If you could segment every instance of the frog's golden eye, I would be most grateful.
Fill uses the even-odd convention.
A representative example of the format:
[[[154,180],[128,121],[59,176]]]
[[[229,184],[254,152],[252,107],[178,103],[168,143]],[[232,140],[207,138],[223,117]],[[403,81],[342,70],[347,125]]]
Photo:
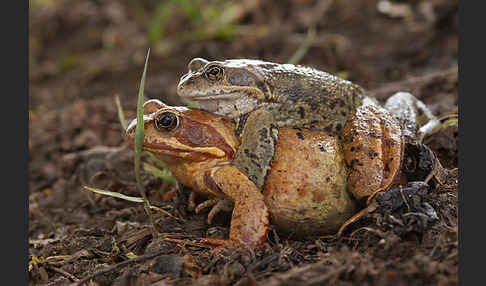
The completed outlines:
[[[221,79],[223,75],[223,70],[221,67],[217,66],[210,66],[206,71],[206,77],[211,80],[214,81]]]
[[[156,129],[167,132],[173,131],[178,128],[180,120],[179,121],[179,116],[174,113],[170,112],[164,112],[162,113],[161,113],[156,116],[154,121]]]

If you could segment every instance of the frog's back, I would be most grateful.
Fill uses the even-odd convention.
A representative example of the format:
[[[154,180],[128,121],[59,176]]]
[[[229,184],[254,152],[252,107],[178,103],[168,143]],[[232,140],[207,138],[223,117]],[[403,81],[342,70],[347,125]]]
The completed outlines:
[[[331,132],[340,132],[346,120],[347,116],[363,104],[364,99],[366,98],[364,89],[353,83],[326,72],[309,67],[289,64],[279,64],[261,61],[252,61],[252,67],[256,72],[260,74],[269,89],[270,97],[268,108],[274,113],[281,126],[295,126],[323,130]]]

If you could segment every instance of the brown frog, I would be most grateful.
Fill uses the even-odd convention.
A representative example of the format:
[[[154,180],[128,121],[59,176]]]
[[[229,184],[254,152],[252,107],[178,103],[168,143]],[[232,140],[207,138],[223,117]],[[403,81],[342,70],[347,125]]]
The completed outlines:
[[[182,76],[178,85],[177,92],[182,98],[197,102],[200,109],[236,120],[237,126],[235,133],[240,137],[241,145],[233,164],[244,172],[259,187],[263,187],[264,179],[270,169],[278,136],[278,127],[294,127],[325,131],[331,135],[341,135],[349,115],[354,113],[362,105],[376,105],[377,101],[365,95],[364,88],[326,72],[303,66],[288,64],[281,64],[257,60],[241,59],[234,59],[222,61],[210,61],[200,58],[194,58],[188,65],[188,73]],[[394,95],[384,105],[399,121],[406,136],[419,142],[425,134],[431,133],[440,126],[439,122],[422,102],[409,93],[402,92]]]
[[[168,106],[157,100],[150,100],[144,104],[144,117],[145,137],[143,147],[163,160],[178,181],[204,196],[230,199],[234,202],[229,241],[206,239],[205,242],[253,247],[263,244],[266,240],[270,218],[280,231],[289,232],[303,236],[311,234],[327,234],[334,233],[355,219],[362,201],[372,196],[376,191],[387,190],[395,183],[403,179],[401,170],[404,146],[400,125],[391,115],[382,108],[374,105],[361,106],[344,127],[342,140],[325,132],[307,129],[280,127],[271,169],[266,176],[261,190],[241,171],[232,162],[240,146],[238,138],[234,133],[235,124],[226,118],[195,109]],[[136,124],[136,119],[127,127],[126,139],[133,144]]]

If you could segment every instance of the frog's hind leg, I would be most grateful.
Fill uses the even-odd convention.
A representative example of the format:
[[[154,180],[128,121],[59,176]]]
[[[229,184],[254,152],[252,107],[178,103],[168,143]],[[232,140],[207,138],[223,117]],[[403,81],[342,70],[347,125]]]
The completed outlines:
[[[408,92],[398,92],[388,98],[384,105],[385,108],[392,113],[395,118],[398,119],[403,129],[404,135],[416,140],[418,142],[422,142],[423,138],[436,132],[441,128],[441,122],[437,119],[423,102]]]

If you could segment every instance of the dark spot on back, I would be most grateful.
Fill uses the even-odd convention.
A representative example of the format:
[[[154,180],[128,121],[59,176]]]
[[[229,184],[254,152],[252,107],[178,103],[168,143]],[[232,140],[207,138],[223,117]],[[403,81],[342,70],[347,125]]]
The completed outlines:
[[[342,127],[341,123],[337,123],[335,129],[336,127],[336,129],[338,132],[341,131]]]
[[[363,163],[361,162],[357,159],[352,159],[350,163],[350,167],[349,165],[350,168],[354,168],[354,165],[363,166]]]
[[[260,140],[263,140],[267,138],[267,129],[265,128],[263,128],[258,131],[258,132],[260,136]]]
[[[298,138],[302,140],[306,138],[304,136],[301,132],[297,132],[296,134]]]
[[[269,94],[267,88],[267,87],[263,81],[261,81],[257,80],[256,83],[256,87],[257,85],[258,89],[262,91],[266,99],[269,99]]]
[[[248,158],[255,159],[255,158],[258,159],[258,155],[257,157],[254,153],[249,153],[251,152],[247,149],[244,149],[244,153]]]
[[[321,89],[322,94],[323,98],[324,96],[328,96],[329,92],[327,88],[325,88],[325,87]]]
[[[333,131],[331,126],[329,125],[325,127],[324,130],[325,131],[328,133],[334,133],[331,131]]]
[[[260,164],[259,161],[253,158],[251,161],[255,167],[256,166],[260,171],[262,168]],[[255,155],[254,157],[256,157]]]
[[[334,109],[336,105],[336,101],[332,100],[330,100],[328,104],[330,108],[330,109]]]
[[[248,113],[241,115],[239,119],[237,129],[235,130],[235,134],[238,136],[240,136],[243,130],[247,120],[249,116],[249,113]]]
[[[368,156],[372,159],[373,159],[379,155],[379,154],[372,149],[369,149],[367,153]],[[391,159],[393,159],[392,157]]]
[[[303,107],[301,105],[298,109],[298,113],[299,113],[301,119],[303,119],[305,116],[305,111]]]
[[[288,100],[295,102],[299,100],[301,91],[300,87],[294,86],[290,88],[289,87],[288,94]]]

